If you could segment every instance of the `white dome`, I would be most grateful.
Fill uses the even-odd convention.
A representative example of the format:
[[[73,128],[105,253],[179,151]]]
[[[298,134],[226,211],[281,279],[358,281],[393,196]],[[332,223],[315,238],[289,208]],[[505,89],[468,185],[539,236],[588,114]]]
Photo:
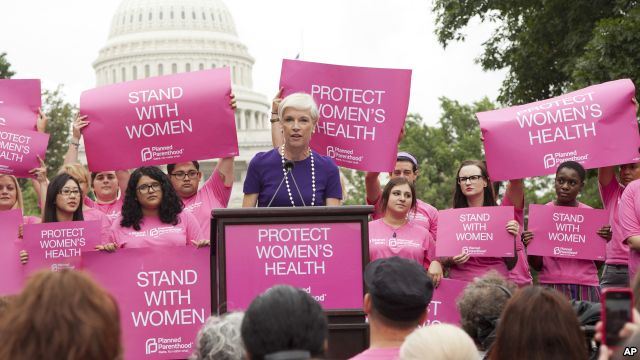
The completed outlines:
[[[222,0],[123,0],[113,17],[108,39],[93,64],[98,86],[161,75],[230,66],[234,92],[237,100],[236,119],[240,154],[235,161],[236,182],[233,189],[231,205],[239,206],[242,195],[242,185],[249,160],[258,152],[272,149],[269,117],[270,105],[265,96],[252,90],[252,67],[255,61],[249,54],[246,46],[239,40],[232,17]],[[212,169],[211,161],[201,164],[205,172]]]

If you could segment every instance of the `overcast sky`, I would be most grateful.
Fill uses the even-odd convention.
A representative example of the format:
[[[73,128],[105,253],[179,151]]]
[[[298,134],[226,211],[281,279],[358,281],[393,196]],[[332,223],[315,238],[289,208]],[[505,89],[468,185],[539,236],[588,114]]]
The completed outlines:
[[[254,88],[271,99],[277,90],[282,58],[293,58],[300,52],[303,60],[355,66],[402,68],[413,69],[409,112],[418,112],[432,125],[440,114],[438,98],[444,96],[468,103],[486,96],[494,100],[504,76],[503,72],[484,73],[474,61],[481,52],[481,43],[489,38],[491,31],[487,25],[475,24],[466,31],[469,35],[466,42],[452,44],[445,50],[437,43],[434,31],[434,17],[431,12],[432,2],[424,0],[225,0],[235,21],[239,37],[256,61],[253,70]],[[91,65],[107,38],[112,17],[122,0],[8,0],[3,2],[0,14],[0,52],[6,52],[16,74],[15,78],[42,78],[44,88],[52,89],[63,83],[67,100],[77,105],[81,91],[95,86],[95,75]]]

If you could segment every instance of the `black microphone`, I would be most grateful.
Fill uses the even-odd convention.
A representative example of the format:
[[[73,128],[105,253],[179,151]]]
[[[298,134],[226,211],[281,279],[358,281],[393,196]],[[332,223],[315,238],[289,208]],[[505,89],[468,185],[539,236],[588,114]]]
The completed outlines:
[[[294,162],[290,160],[286,160],[283,166],[285,170],[285,173],[280,183],[269,202],[267,206],[268,207],[270,207],[276,196],[279,190],[284,182],[287,175],[291,172],[295,165],[295,163]]]

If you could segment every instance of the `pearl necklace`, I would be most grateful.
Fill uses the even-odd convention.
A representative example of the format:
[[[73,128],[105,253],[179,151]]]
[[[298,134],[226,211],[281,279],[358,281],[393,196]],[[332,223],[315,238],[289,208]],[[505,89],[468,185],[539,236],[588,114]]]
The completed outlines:
[[[285,168],[285,159],[284,155],[285,149],[285,143],[281,147],[281,155],[282,169],[285,179],[285,181],[289,198],[293,207],[296,207],[293,198],[288,179],[287,171]],[[311,206],[315,206],[316,189],[315,180],[315,176],[314,159],[312,150],[309,147],[309,151],[311,166],[312,188],[312,197]]]

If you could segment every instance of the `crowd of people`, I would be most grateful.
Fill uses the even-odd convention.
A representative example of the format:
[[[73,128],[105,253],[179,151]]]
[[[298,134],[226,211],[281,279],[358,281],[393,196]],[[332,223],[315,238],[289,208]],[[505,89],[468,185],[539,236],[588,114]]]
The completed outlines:
[[[483,161],[465,159],[455,171],[451,208],[514,206],[513,218],[504,224],[504,231],[514,238],[514,257],[475,257],[465,253],[450,257],[436,257],[438,210],[417,198],[415,184],[422,167],[427,166],[410,154],[400,151],[385,187],[381,186],[379,173],[369,172],[365,178],[366,203],[375,207],[369,227],[369,264],[364,274],[367,291],[363,303],[370,327],[371,346],[356,359],[418,358],[461,359],[559,358],[558,354],[577,359],[587,359],[589,348],[570,300],[599,303],[602,287],[629,287],[640,261],[640,180],[640,164],[626,164],[619,166],[598,169],[599,190],[610,221],[596,233],[606,244],[606,262],[599,278],[599,262],[527,255],[527,246],[538,240],[525,226],[524,180],[510,180],[500,198]],[[210,210],[227,207],[233,182],[233,156],[219,160],[211,176],[203,181],[198,160],[166,165],[166,172],[155,166],[143,166],[130,172],[123,170],[91,173],[78,162],[78,149],[84,130],[92,119],[79,115],[73,123],[73,132],[63,166],[49,182],[44,165],[31,171],[42,211],[41,217],[25,216],[15,234],[21,239],[24,224],[93,220],[101,223],[101,243],[96,250],[112,252],[125,248],[168,246],[211,246]],[[58,273],[40,273],[29,280],[22,293],[11,299],[0,320],[0,336],[7,345],[0,348],[0,359],[39,358],[46,352],[56,358],[81,359],[92,358],[116,359],[120,350],[117,303],[84,274],[65,271]],[[340,206],[344,190],[338,168],[331,158],[311,150],[310,141],[320,114],[311,95],[296,93],[273,101],[271,122],[274,149],[257,154],[250,162],[244,184],[243,207]],[[319,304],[303,291],[279,285],[258,296],[244,314],[230,314],[209,320],[198,335],[196,359],[301,359],[321,356],[326,349],[327,321]],[[444,325],[422,327],[432,294],[444,277],[471,283],[458,301],[462,328]],[[545,205],[589,208],[577,200],[586,182],[586,171],[578,162],[568,161],[557,166],[555,178],[555,199]],[[24,209],[24,200],[16,177],[0,174],[0,210]],[[67,312],[83,318],[85,311],[96,318],[76,328],[64,322]],[[30,255],[22,249],[16,261],[27,263]],[[530,269],[538,273],[536,287]],[[75,294],[62,301],[66,290]],[[41,132],[46,119],[37,120]],[[97,323],[110,318],[110,325]]]

